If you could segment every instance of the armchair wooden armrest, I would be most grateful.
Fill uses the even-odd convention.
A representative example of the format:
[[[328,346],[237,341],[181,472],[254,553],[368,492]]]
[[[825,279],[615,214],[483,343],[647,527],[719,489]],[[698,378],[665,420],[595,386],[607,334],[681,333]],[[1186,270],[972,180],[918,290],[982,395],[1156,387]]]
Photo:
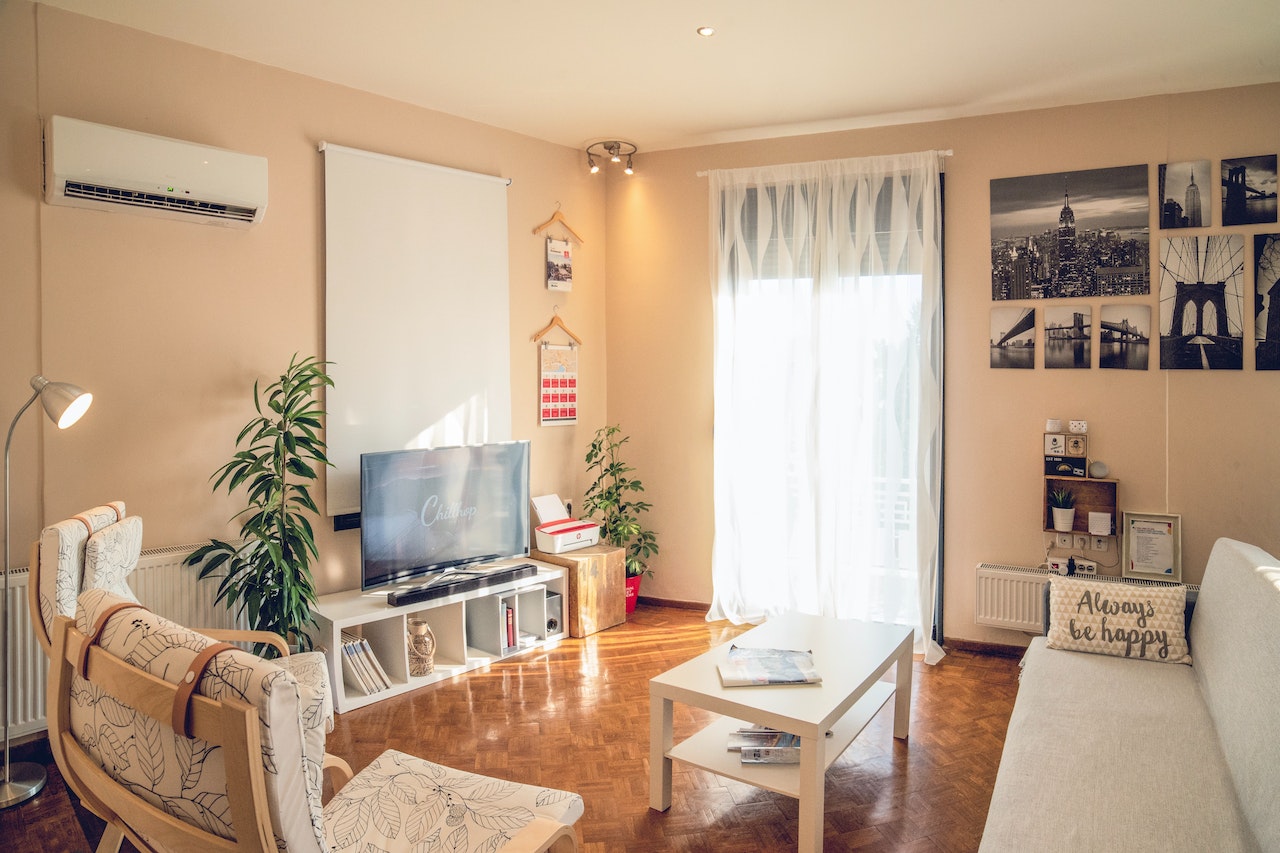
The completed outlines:
[[[196,629],[202,634],[216,640],[224,642],[245,642],[260,643],[270,645],[278,651],[281,657],[287,657],[290,653],[288,645],[283,638],[272,632],[253,630],[223,629]]]

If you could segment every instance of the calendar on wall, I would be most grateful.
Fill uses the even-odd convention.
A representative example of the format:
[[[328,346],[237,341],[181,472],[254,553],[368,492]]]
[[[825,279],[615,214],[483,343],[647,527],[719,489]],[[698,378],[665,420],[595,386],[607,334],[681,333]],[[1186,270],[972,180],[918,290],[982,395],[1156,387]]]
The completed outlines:
[[[578,348],[574,345],[553,345],[544,343],[540,348],[540,363],[539,422],[542,426],[573,424],[577,423],[578,401]]]

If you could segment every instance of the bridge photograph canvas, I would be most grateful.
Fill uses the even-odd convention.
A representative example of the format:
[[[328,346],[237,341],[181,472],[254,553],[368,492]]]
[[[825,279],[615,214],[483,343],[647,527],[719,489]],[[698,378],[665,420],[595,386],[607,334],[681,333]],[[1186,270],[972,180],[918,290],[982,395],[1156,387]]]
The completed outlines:
[[[1044,363],[1046,368],[1091,368],[1092,311],[1090,307],[1057,306],[1045,308],[1044,341]]]
[[[990,333],[990,368],[1034,369],[1036,341],[1035,308],[1000,306],[991,308]]]
[[[1149,167],[1138,165],[995,179],[990,184],[992,300],[1147,295],[1150,291]]]
[[[1222,223],[1226,226],[1272,223],[1277,223],[1277,155],[1268,155],[1223,160],[1221,164],[1222,199]]]
[[[1100,311],[1099,355],[1099,367],[1105,369],[1147,370],[1149,365],[1152,324],[1151,305],[1117,304],[1103,304]]]
[[[1243,234],[1162,238],[1159,265],[1160,289],[1160,368],[1165,369],[1243,369],[1244,279],[1245,260]]]

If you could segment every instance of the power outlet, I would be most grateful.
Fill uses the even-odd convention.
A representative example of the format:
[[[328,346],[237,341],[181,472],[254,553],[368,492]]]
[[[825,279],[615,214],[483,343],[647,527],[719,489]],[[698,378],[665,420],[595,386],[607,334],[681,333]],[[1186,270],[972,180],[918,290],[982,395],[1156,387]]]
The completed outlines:
[[[1097,563],[1089,560],[1076,558],[1075,563],[1075,569],[1077,574],[1089,576],[1096,576],[1097,572]]]
[[[1069,533],[1056,533],[1055,547],[1069,549],[1073,546],[1073,536]]]
[[[1109,537],[1105,536],[1094,536],[1090,538],[1090,550],[1097,552],[1106,552],[1108,549],[1108,541]]]
[[[1074,547],[1076,550],[1083,551],[1087,546],[1088,537],[1081,535],[1074,535]]]

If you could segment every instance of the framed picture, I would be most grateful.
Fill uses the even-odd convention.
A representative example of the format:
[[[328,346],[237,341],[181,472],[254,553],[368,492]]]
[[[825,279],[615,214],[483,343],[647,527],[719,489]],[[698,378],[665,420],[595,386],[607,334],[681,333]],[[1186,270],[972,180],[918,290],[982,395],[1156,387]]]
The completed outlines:
[[[1121,533],[1123,553],[1123,576],[1127,578],[1181,582],[1180,515],[1124,512]]]

